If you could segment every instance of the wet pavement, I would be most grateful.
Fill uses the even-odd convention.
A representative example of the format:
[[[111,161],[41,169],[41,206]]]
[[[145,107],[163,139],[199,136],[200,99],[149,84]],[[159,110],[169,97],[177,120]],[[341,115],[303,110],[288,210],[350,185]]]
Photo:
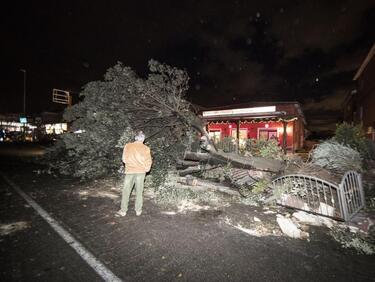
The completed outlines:
[[[2,179],[0,182],[1,214],[0,231],[0,262],[1,268],[0,277],[0,281],[102,281],[95,272],[75,252],[25,201],[8,185]]]
[[[375,256],[359,255],[352,250],[342,249],[340,245],[319,229],[311,232],[310,242],[303,240],[295,240],[278,236],[251,236],[225,223],[226,217],[247,219],[258,215],[256,210],[248,206],[234,204],[219,209],[179,214],[167,214],[150,199],[145,198],[144,213],[138,218],[131,209],[125,218],[114,217],[119,205],[119,191],[116,186],[111,189],[100,185],[100,181],[89,184],[83,184],[73,179],[35,173],[39,169],[35,164],[25,163],[13,158],[1,158],[1,171],[48,212],[103,263],[124,281],[375,281]],[[12,230],[10,234],[1,233],[0,244],[1,281],[96,281],[101,279],[51,228],[21,197],[17,195],[7,183],[0,179],[1,226],[5,226],[13,223],[13,227],[4,230]],[[88,188],[93,187],[90,193]]]

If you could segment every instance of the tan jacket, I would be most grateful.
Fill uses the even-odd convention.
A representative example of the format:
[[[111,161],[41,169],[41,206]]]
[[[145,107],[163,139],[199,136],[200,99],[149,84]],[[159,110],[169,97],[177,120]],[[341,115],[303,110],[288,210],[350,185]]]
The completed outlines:
[[[123,151],[122,160],[125,164],[125,174],[138,173],[144,173],[149,171],[151,167],[152,161],[150,150],[150,148],[141,142],[135,142],[126,144]]]

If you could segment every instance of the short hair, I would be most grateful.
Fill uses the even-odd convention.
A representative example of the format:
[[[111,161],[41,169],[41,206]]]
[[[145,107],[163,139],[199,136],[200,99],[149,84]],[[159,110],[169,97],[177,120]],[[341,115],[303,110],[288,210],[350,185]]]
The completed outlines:
[[[145,140],[145,136],[142,131],[141,131],[137,132],[137,133],[135,137],[135,141],[139,141],[143,142]]]

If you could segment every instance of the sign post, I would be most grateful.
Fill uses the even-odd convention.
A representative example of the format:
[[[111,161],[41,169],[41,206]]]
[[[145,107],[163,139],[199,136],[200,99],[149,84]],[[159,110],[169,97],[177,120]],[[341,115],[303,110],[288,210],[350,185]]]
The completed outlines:
[[[62,104],[66,104],[68,107],[72,106],[72,97],[69,91],[62,90],[58,89],[53,89],[52,95],[53,101],[53,102]],[[68,130],[69,128],[69,124],[67,124]]]
[[[65,104],[69,106],[73,105],[72,104],[72,98],[70,92],[68,91],[57,89],[53,89],[52,96],[52,101],[56,103]]]

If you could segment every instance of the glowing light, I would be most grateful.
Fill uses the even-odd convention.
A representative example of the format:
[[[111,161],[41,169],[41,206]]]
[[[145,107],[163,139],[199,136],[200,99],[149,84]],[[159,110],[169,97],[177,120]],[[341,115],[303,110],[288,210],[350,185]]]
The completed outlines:
[[[269,124],[265,124],[265,128],[269,128]]]
[[[293,131],[293,126],[287,126],[286,131],[287,135],[290,135]],[[277,130],[278,134],[283,134],[284,130],[283,127],[278,127]]]
[[[58,123],[54,124],[45,124],[46,132],[48,134],[61,134],[67,131],[67,124],[65,123]]]
[[[227,110],[207,111],[203,111],[202,115],[205,117],[224,116],[228,116],[242,114],[247,114],[262,113],[275,112],[276,110],[276,106],[266,106],[264,107],[257,107],[247,108],[231,109]]]

